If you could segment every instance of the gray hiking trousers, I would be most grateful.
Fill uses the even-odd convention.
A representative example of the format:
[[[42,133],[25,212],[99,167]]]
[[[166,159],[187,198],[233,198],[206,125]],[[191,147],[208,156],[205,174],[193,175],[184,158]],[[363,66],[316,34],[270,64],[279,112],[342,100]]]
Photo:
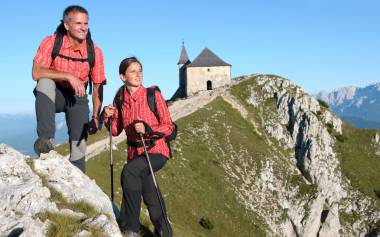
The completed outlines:
[[[85,172],[85,158],[87,134],[87,129],[89,118],[89,108],[87,94],[81,97],[74,95],[73,91],[68,89],[57,86],[53,80],[49,79],[39,79],[34,92],[36,98],[35,105],[37,124],[37,133],[39,138],[43,138],[50,139],[55,137],[55,113],[65,112],[66,122],[68,130],[70,149],[70,162],[72,163],[84,172]]]

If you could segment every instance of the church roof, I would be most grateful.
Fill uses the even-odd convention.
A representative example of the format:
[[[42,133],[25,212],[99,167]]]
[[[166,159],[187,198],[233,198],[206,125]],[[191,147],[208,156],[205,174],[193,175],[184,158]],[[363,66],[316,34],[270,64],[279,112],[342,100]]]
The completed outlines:
[[[180,64],[186,64],[187,62],[191,62],[190,61],[189,59],[184,45],[183,44],[180,57],[178,62],[177,65]]]
[[[231,66],[231,65],[225,62],[217,56],[210,50],[206,47],[194,60],[191,64],[188,65],[188,67],[203,67],[222,66]]]

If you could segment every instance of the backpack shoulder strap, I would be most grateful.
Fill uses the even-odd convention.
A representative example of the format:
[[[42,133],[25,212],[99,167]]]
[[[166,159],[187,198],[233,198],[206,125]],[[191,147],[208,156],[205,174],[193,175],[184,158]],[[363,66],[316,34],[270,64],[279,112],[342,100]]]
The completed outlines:
[[[92,71],[93,66],[94,68],[95,60],[95,50],[94,45],[92,40],[90,31],[88,31],[87,38],[86,37],[87,47],[87,59],[90,67],[90,71]]]
[[[63,36],[57,34],[54,42],[54,46],[51,54],[52,60],[53,62],[54,60],[58,55],[62,44],[62,42]]]
[[[161,90],[157,87],[150,87],[148,88],[147,89],[147,99],[148,105],[150,109],[154,114],[156,117],[159,122],[160,120],[157,110],[156,103],[155,91],[157,90],[159,91]]]
[[[88,30],[86,41],[87,43],[87,60],[89,64],[89,68],[90,68],[88,76],[89,80],[88,82],[89,86],[89,94],[92,94],[92,89],[93,85],[92,78],[92,70],[94,66],[95,62],[95,51],[93,42],[91,36],[90,30]]]
[[[63,36],[59,34],[56,34],[56,37],[54,43],[53,49],[51,54],[52,60],[53,62],[54,60],[58,55],[60,50],[60,49],[62,45],[62,42]]]
[[[155,86],[147,88],[147,97],[148,105],[150,109],[154,114],[159,122],[160,122],[159,116],[157,110],[155,92],[156,90],[160,92],[161,94],[161,92],[159,88],[160,87]],[[166,141],[169,147],[170,153],[170,157],[172,157],[170,146],[170,141],[174,140],[176,138],[177,134],[177,126],[173,121],[173,129],[172,133],[165,138]]]
[[[124,90],[125,86],[124,85],[120,87],[117,91],[114,98],[113,102],[116,106],[118,110],[119,113],[121,113],[123,101],[124,101]]]
[[[58,55],[62,45],[63,37],[67,32],[62,21],[61,22],[58,26],[55,32],[56,36],[54,43],[53,49],[51,55],[53,62]]]
[[[122,106],[124,99],[124,91],[125,87],[123,84],[118,90],[115,95],[113,102],[116,106],[116,108],[118,111],[118,123],[122,124],[123,119],[122,116]]]

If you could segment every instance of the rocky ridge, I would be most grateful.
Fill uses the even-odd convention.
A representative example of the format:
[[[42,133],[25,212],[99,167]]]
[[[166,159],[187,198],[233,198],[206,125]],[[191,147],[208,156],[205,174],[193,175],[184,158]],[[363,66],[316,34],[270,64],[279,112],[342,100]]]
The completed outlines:
[[[248,86],[249,95],[246,103],[259,110],[261,125],[267,134],[282,144],[283,150],[291,149],[290,154],[273,154],[271,158],[263,161],[262,169],[250,183],[255,183],[257,187],[253,186],[245,192],[244,199],[254,197],[250,204],[257,203],[253,209],[265,207],[272,210],[279,206],[286,211],[287,217],[284,221],[280,221],[278,215],[261,214],[271,228],[273,235],[300,236],[364,236],[368,230],[366,224],[370,222],[374,223],[380,219],[380,213],[372,211],[374,205],[373,201],[351,188],[348,180],[341,174],[337,155],[334,151],[334,144],[337,140],[328,130],[328,124],[333,130],[336,135],[342,134],[342,121],[334,114],[320,106],[317,100],[289,81],[283,78],[266,75],[253,75],[239,79],[243,80],[254,80],[255,82]],[[274,162],[276,156],[291,162],[288,172],[301,173],[307,184],[316,189],[312,195],[301,198],[296,198],[298,191],[293,187],[287,190],[286,181],[273,170]],[[354,211],[360,214],[360,218],[352,225],[340,222],[341,212],[351,213]],[[268,108],[265,103],[270,99],[275,100],[276,108]],[[273,191],[277,192],[277,198],[273,199]],[[253,177],[248,173],[246,177]]]
[[[76,234],[79,236],[92,236],[88,229],[95,228],[100,230],[103,236],[121,236],[120,232],[115,219],[111,203],[109,199],[103,191],[91,180],[67,160],[53,151],[38,159],[32,160],[7,145],[0,144],[0,197],[1,203],[0,207],[2,211],[0,217],[0,236],[12,236],[12,234],[18,234],[15,236],[45,236],[53,222],[48,219],[41,218],[41,214],[50,213],[69,216],[80,219],[83,226],[82,230]],[[88,216],[84,213],[69,209],[66,207],[60,207],[60,203],[52,197],[55,192],[59,192],[68,203],[84,203],[94,208],[96,215]]]

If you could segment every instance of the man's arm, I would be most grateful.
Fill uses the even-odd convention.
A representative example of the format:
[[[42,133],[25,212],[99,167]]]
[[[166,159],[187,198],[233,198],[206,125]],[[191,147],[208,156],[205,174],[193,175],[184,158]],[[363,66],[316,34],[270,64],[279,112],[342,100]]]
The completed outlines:
[[[99,124],[98,121],[98,116],[102,105],[103,97],[103,84],[94,84],[93,87],[92,97],[93,107],[93,118],[96,118],[97,128]]]
[[[65,81],[69,82],[69,83],[73,89],[76,95],[81,96],[85,95],[85,89],[83,83],[80,81],[81,80],[70,73],[66,72],[60,72],[41,65],[33,61],[32,72],[32,76],[33,80],[37,81],[42,78],[47,78],[51,79],[55,81]]]

